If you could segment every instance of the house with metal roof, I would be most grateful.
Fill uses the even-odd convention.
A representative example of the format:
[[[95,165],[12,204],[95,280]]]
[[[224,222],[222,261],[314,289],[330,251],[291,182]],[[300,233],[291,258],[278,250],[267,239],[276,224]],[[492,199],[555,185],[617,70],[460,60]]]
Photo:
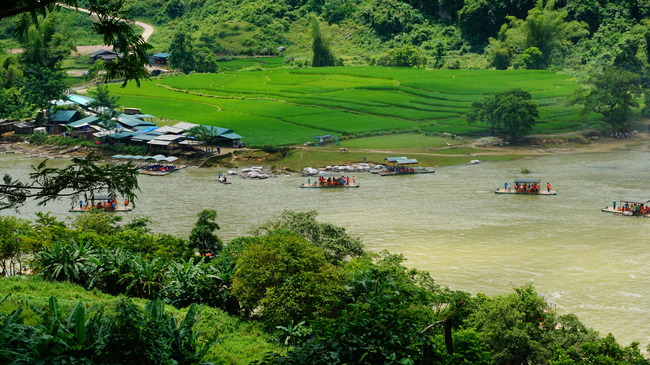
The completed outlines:
[[[98,60],[103,60],[106,62],[111,62],[115,60],[121,56],[117,53],[110,50],[100,49],[91,52],[91,56],[90,57],[92,61],[92,62],[96,62]]]
[[[72,94],[68,96],[68,100],[80,106],[85,108],[89,107],[91,103],[95,102],[97,100],[90,97],[85,96],[76,94]]]
[[[60,110],[55,113],[50,115],[49,120],[51,124],[67,124],[81,119],[81,113],[76,110]]]
[[[155,126],[155,123],[148,121],[144,121],[135,117],[136,116],[124,114],[120,114],[117,118],[117,122],[123,126],[130,129],[140,126]]]
[[[171,53],[157,53],[150,57],[150,63],[153,64],[163,65],[167,65],[169,57],[171,56]]]
[[[102,129],[96,125],[101,124],[101,119],[97,117],[91,116],[66,124],[67,129],[70,129],[66,134],[73,137],[91,138],[93,134]]]

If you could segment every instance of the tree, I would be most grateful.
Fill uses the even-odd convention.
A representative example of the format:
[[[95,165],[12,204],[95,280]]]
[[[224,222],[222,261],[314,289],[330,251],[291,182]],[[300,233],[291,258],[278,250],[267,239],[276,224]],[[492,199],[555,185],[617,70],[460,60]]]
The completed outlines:
[[[172,52],[169,58],[169,63],[172,68],[178,69],[187,74],[195,69],[195,57],[193,43],[191,36],[185,28],[181,27],[174,35],[170,45]]]
[[[63,80],[64,76],[63,73],[49,69],[41,65],[29,65],[25,70],[25,77],[22,82],[24,95],[25,100],[34,106],[39,111],[37,119],[42,123],[47,122],[48,116],[48,111],[52,100],[58,100],[63,98],[64,92],[67,88]]]
[[[96,194],[101,193],[106,193],[112,196],[122,196],[133,202],[139,189],[137,178],[137,169],[130,165],[110,165],[100,166],[101,157],[91,153],[84,158],[72,158],[72,164],[62,168],[53,168],[47,167],[47,159],[34,168],[34,172],[30,174],[28,183],[14,178],[6,173],[0,186],[0,209],[17,208],[23,205],[29,199],[35,199],[39,205],[44,205],[51,201],[65,197],[71,198],[73,202],[78,201],[81,196],[88,200]]]
[[[110,80],[118,78],[124,78],[123,87],[128,81],[133,80],[139,85],[140,79],[148,77],[145,66],[148,62],[147,52],[152,48],[132,27],[124,9],[125,1],[121,0],[114,1],[92,0],[88,2],[88,11],[97,17],[98,21],[93,26],[93,31],[103,37],[104,44],[112,46],[115,52],[124,55],[108,65],[105,80]],[[78,4],[78,0],[6,0],[0,8],[0,19],[19,17],[19,25],[17,29],[21,34],[38,20],[38,16],[46,16],[60,9],[54,4],[59,4],[75,8]]]
[[[219,229],[219,225],[216,223],[217,213],[215,210],[203,210],[197,214],[198,219],[190,234],[189,241],[189,247],[199,252],[203,256],[209,255],[215,256],[223,249],[223,244],[220,238],[213,233],[214,231]]]
[[[109,93],[108,87],[104,84],[98,84],[95,90],[90,91],[95,100],[88,106],[93,108],[97,108],[99,112],[103,119],[109,120],[114,117],[118,117],[119,113],[116,109],[119,105],[118,102],[120,97],[112,96]]]
[[[319,316],[335,313],[345,293],[343,272],[328,262],[322,249],[316,247],[300,236],[284,231],[279,231],[270,235],[256,238],[248,242],[238,257],[232,287],[232,293],[239,300],[244,316],[260,318],[270,328],[279,325],[287,325],[292,321],[297,322]]]
[[[569,102],[570,105],[583,105],[583,117],[592,112],[602,114],[605,128],[616,132],[628,132],[632,121],[633,115],[632,108],[639,107],[636,98],[644,91],[641,82],[641,78],[638,74],[616,68],[608,65],[602,72],[596,72],[591,74],[586,83],[589,88],[582,88],[577,90],[571,98]]]
[[[515,142],[522,135],[531,131],[539,116],[538,106],[533,102],[531,94],[521,89],[515,88],[488,96],[481,100],[472,103],[472,110],[467,117],[470,124],[478,121],[486,123],[490,125],[492,133],[496,133],[496,129],[502,129],[508,136],[511,142]]]
[[[19,57],[25,65],[37,65],[54,70],[59,70],[62,62],[65,58],[69,56],[74,47],[71,37],[59,31],[56,26],[60,20],[58,14],[46,18],[39,24],[33,24],[20,35],[21,45],[24,50]]]
[[[313,54],[312,63],[312,67],[325,67],[336,66],[337,63],[333,54],[327,45],[323,38],[319,23],[317,18],[312,15],[310,19],[312,30],[312,35],[313,39],[312,44],[312,50]]]
[[[256,235],[267,234],[277,231],[290,231],[303,237],[312,243],[324,250],[329,260],[333,263],[339,263],[343,260],[360,256],[363,254],[363,245],[359,239],[351,236],[346,232],[345,228],[336,226],[328,223],[321,223],[316,220],[317,215],[317,211],[299,212],[287,211],[283,211],[279,219],[275,221],[267,222],[256,230]]]

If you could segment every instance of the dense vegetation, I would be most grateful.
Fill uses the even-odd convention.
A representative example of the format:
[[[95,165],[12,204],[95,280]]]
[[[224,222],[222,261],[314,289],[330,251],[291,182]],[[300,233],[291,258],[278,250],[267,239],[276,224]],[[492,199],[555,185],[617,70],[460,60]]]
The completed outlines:
[[[350,237],[342,228],[317,221],[315,212],[288,212],[258,228],[254,236],[237,238],[222,246],[216,234],[216,211],[201,211],[189,239],[147,232],[147,220],[140,219],[121,226],[116,218],[100,211],[82,214],[69,227],[44,213],[33,222],[8,216],[0,218],[0,255],[9,274],[16,274],[28,262],[36,277],[20,280],[0,279],[0,287],[11,293],[1,304],[0,357],[4,363],[42,362],[163,363],[197,363],[201,361],[272,364],[289,363],[340,364],[346,363],[475,364],[589,364],[593,363],[646,364],[637,342],[623,348],[611,335],[601,337],[570,314],[560,315],[529,285],[517,288],[511,294],[492,298],[448,289],[437,284],[428,273],[404,267],[404,257],[386,252],[372,254],[365,252],[358,238]],[[194,253],[198,242],[213,253],[201,257]],[[49,282],[68,282],[63,287]],[[183,310],[164,308],[164,303]],[[121,295],[122,299],[111,299],[110,295]]]

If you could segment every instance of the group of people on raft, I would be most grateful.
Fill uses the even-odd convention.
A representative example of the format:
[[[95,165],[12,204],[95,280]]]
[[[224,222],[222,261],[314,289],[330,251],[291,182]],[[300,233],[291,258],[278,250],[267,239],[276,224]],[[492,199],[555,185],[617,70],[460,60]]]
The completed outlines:
[[[354,176],[351,178],[344,176],[338,177],[330,177],[326,179],[319,175],[317,186],[336,186],[351,185],[349,184],[356,185],[356,177]],[[308,185],[311,185],[311,179],[308,179]]]
[[[115,210],[118,206],[118,202],[116,199],[102,201],[95,203],[93,200],[90,205],[85,205],[85,209],[84,206],[83,201],[79,201],[79,208],[82,210],[99,209],[97,210],[111,211]],[[126,200],[124,202],[124,207],[128,207],[130,201]]]
[[[625,202],[620,202],[624,204],[619,204],[617,209],[617,202],[613,200],[612,204],[614,210],[622,213],[622,214],[638,216],[642,216],[646,215],[650,213],[650,207],[644,204]]]
[[[153,171],[170,172],[176,169],[176,166],[172,165],[163,165],[157,164],[155,165],[150,165],[143,167],[144,170],[149,171]]]
[[[540,188],[539,184],[535,183],[528,183],[518,184],[516,183],[514,187],[517,192],[522,193],[538,193],[540,192]],[[552,189],[550,183],[547,183],[547,190],[549,193]],[[504,185],[505,190],[508,190],[508,184],[507,181]]]

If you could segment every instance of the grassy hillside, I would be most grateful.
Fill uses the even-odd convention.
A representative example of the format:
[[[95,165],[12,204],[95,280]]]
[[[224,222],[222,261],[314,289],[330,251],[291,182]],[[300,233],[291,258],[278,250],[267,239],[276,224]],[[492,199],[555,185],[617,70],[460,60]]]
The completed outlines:
[[[25,323],[32,325],[36,323],[37,315],[32,308],[45,308],[51,295],[57,297],[62,311],[66,316],[77,303],[82,302],[88,308],[94,305],[110,309],[116,302],[117,298],[94,290],[88,291],[79,286],[66,283],[44,281],[37,277],[20,278],[16,277],[5,277],[0,280],[0,293],[10,293],[6,300],[0,303],[0,312],[8,313],[22,306],[24,310]],[[272,344],[268,334],[264,333],[258,326],[238,320],[215,308],[203,307],[202,313],[198,323],[195,327],[205,339],[215,335],[222,339],[209,352],[204,360],[220,364],[246,364],[261,357],[266,351],[283,351],[282,347]],[[187,309],[177,309],[171,306],[166,306],[166,311],[180,319],[186,315]],[[143,307],[147,301],[136,299],[132,300]]]
[[[313,140],[314,135],[331,134],[357,136],[412,131],[428,134],[448,133],[481,135],[487,131],[487,126],[479,124],[468,126],[465,116],[474,101],[486,95],[516,87],[529,91],[540,106],[541,120],[533,132],[543,134],[576,130],[582,127],[578,108],[565,106],[565,99],[578,87],[572,76],[546,71],[436,70],[371,67],[286,69],[281,68],[207,74],[196,74],[158,78],[143,83],[140,89],[131,84],[124,88],[113,85],[110,93],[120,97],[120,104],[129,107],[137,107],[162,119],[160,124],[171,124],[181,121],[231,128],[245,137],[245,142],[252,146],[297,144]]]

